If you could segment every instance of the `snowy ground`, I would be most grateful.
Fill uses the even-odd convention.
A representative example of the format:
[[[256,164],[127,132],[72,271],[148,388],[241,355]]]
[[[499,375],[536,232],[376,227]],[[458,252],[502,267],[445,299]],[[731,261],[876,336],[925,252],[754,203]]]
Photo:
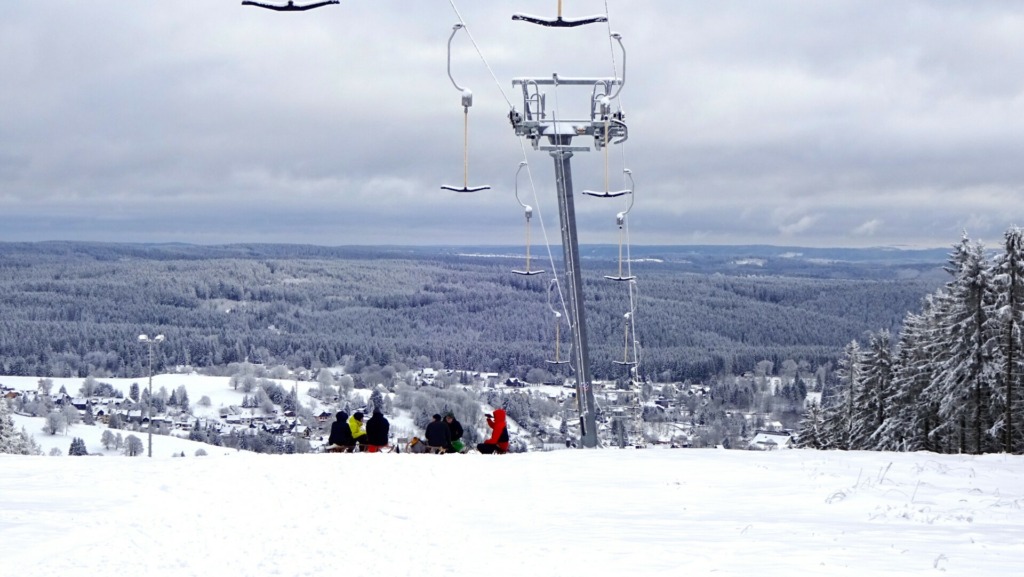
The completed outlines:
[[[978,576],[1020,575],[1024,562],[1024,457],[786,451],[767,453],[713,450],[600,450],[505,455],[322,454],[275,456],[232,452],[185,458],[155,457],[31,457],[0,455],[0,576],[57,575],[64,577],[105,575],[172,576],[246,576],[399,575],[532,576],[619,575],[867,576],[936,574]]]

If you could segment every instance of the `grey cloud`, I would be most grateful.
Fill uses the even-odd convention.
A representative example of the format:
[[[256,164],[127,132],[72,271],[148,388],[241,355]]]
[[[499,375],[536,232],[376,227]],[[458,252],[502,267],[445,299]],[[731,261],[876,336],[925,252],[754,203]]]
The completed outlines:
[[[455,2],[491,68],[484,67],[467,35],[453,42],[453,75],[475,92],[470,116],[470,179],[494,189],[474,196],[445,194],[439,187],[462,180],[462,108],[446,72],[446,42],[457,17],[448,1],[370,2],[354,0],[301,15],[246,9],[229,0],[181,0],[171,3],[53,1],[0,5],[0,75],[0,240],[70,239],[124,241],[515,244],[522,236],[522,213],[513,196],[514,173],[524,154],[506,119],[508,101],[521,108],[512,77],[610,75],[612,66],[606,26],[556,31],[509,21],[511,12],[552,13],[554,1]],[[638,182],[629,231],[635,243],[701,242],[830,245],[892,244],[946,246],[966,227],[972,236],[997,238],[1022,216],[1024,91],[1024,7],[1004,2],[864,2],[611,0],[612,29],[622,33],[627,49],[627,85],[620,98],[630,125],[630,140],[611,154],[610,178],[617,184],[626,165]],[[624,204],[579,197],[577,201],[582,242],[616,242],[614,216]],[[525,190],[553,238],[558,236],[551,157],[526,148],[538,195]],[[576,190],[603,186],[603,155],[589,151],[573,159]],[[547,98],[563,112],[586,107],[587,96],[562,88]],[[567,14],[602,13],[604,0],[566,2]]]

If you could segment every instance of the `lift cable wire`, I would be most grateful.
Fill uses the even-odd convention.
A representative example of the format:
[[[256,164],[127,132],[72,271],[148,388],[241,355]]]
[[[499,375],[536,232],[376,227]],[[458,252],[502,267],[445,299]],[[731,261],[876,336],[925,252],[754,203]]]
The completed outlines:
[[[516,110],[510,98],[501,84],[466,22],[454,0],[449,0],[450,5],[464,28],[473,46],[510,110]],[[542,214],[538,207],[537,216],[552,270],[556,270],[551,242]],[[617,35],[611,32],[611,22],[609,18],[604,21],[607,23],[611,64],[614,78],[618,77],[618,64],[614,51],[614,42]],[[558,294],[559,303],[567,319],[571,322],[572,316],[568,314],[568,307],[561,282],[556,275],[554,281]],[[624,223],[627,275],[632,277],[631,266],[632,262],[627,218]],[[633,356],[638,368],[640,357],[636,335],[636,315],[631,313],[630,320],[634,343]],[[554,110],[552,114],[554,126],[558,126],[560,109],[559,100],[559,84],[554,82]],[[540,206],[538,191],[531,167],[526,163],[527,175],[536,205]],[[630,282],[629,297],[630,310],[635,311],[637,291],[634,282]],[[618,100],[618,107],[621,112],[621,85],[619,89],[608,100]],[[524,163],[528,157],[525,140],[521,136],[520,143]],[[625,166],[625,146],[622,142],[621,156]],[[605,14],[609,13],[607,0],[605,0]],[[568,271],[575,263],[565,263]],[[565,176],[558,173],[557,177],[560,181]],[[630,198],[630,206],[634,200]],[[624,170],[624,175],[629,173]]]
[[[450,5],[464,28],[470,40],[482,62],[497,86],[499,91],[510,109],[514,109],[514,106],[502,87],[500,82],[476,41],[469,27],[466,23],[454,0],[449,0]]]
[[[604,0],[609,49],[609,53],[611,61],[613,77],[618,77],[618,63],[616,59],[611,13],[608,0]],[[623,224],[625,237],[626,263],[626,277],[634,277],[631,268],[632,263],[630,235],[628,218],[625,218]],[[634,204],[636,191],[631,172],[627,169],[623,170],[623,179],[628,178],[630,182],[629,188],[632,192],[629,201],[629,207],[625,212],[626,217]],[[637,292],[635,281],[630,281],[630,311],[636,311]],[[626,159],[626,142],[621,142],[620,147],[620,153],[623,167],[628,166]],[[639,352],[635,350],[634,353],[637,364],[637,376],[639,376]],[[634,325],[633,330],[634,340],[636,340],[635,324],[637,315],[634,313],[631,318]],[[617,92],[616,98],[619,111],[622,112],[622,103]]]
[[[633,417],[633,425],[642,442],[644,434],[643,419],[643,409],[641,401],[641,391],[644,380],[642,376],[642,368],[643,356],[637,329],[637,312],[639,297],[639,286],[632,272],[632,263],[630,229],[628,215],[635,201],[636,189],[631,173],[628,168],[623,171],[623,177],[629,179],[631,192],[629,202],[629,207],[625,212],[623,225],[625,237],[626,263],[626,276],[634,278],[627,283],[630,315],[628,321],[632,330],[632,340],[633,364],[630,368],[632,384],[635,388],[635,413]],[[612,20],[608,0],[604,0],[609,47],[609,52],[612,65],[613,77],[617,77],[618,71],[611,20]],[[623,167],[628,167],[626,151],[626,142],[621,142],[620,147],[620,154]],[[622,117],[623,104],[621,99],[617,99],[616,105]]]
[[[450,5],[470,40],[479,57],[491,76],[499,92],[511,111],[515,110],[514,106],[486,58],[454,0],[449,0]],[[543,235],[551,270],[556,270],[552,247],[547,228],[544,223],[543,214],[540,208],[539,197],[531,166],[527,162],[526,171],[534,199],[534,205],[538,207],[536,214],[539,226]],[[556,275],[557,290],[560,304],[567,319],[570,318],[562,286]],[[519,137],[523,162],[527,161],[528,155],[524,138]]]

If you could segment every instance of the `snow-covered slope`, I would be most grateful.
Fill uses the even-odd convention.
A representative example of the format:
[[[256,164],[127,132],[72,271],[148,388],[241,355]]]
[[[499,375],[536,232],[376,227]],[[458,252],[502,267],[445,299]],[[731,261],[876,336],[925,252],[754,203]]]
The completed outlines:
[[[105,575],[194,576],[460,575],[467,576],[671,575],[814,576],[950,575],[981,576],[1019,575],[1024,562],[1024,457],[1003,455],[969,456],[806,451],[632,450],[602,449],[498,456],[468,455],[357,454],[263,455],[244,453],[202,457],[117,458],[0,456],[0,532],[4,549],[0,576],[59,575],[66,577]]]

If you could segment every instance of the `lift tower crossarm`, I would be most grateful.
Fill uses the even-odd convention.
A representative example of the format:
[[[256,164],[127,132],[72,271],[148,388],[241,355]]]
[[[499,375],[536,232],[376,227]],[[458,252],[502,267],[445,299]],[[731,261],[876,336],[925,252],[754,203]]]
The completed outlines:
[[[561,77],[554,73],[551,77],[529,78],[514,78],[512,84],[521,88],[523,97],[523,113],[512,111],[510,118],[517,135],[527,137],[535,149],[539,148],[539,142],[542,136],[551,139],[557,136],[593,136],[595,145],[599,150],[609,142],[624,142],[628,137],[628,128],[619,112],[609,116],[608,109],[609,94],[615,89],[620,89],[624,82],[622,78],[602,77]],[[546,107],[546,95],[539,90],[544,86],[593,86],[589,118],[549,118]],[[569,141],[555,143],[552,139],[553,146],[569,146]],[[587,147],[571,147],[575,151],[588,151]]]
[[[545,77],[537,78],[516,78],[512,79],[513,86],[520,86],[526,84],[549,85],[584,85],[605,84],[611,86],[616,86],[624,83],[623,79],[608,77],[593,78],[577,77],[561,77],[556,74],[549,78]]]

